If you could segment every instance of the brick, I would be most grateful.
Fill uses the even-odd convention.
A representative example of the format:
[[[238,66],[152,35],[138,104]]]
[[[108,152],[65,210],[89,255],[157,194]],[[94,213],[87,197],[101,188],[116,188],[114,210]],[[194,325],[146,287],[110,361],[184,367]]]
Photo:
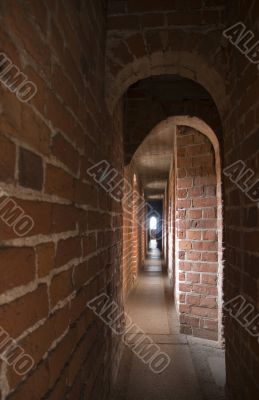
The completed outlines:
[[[41,191],[43,184],[43,163],[41,157],[25,149],[20,148],[19,155],[19,183],[21,186]]]
[[[191,188],[193,185],[193,179],[191,178],[178,178],[177,181],[177,186],[179,189],[186,188]]]
[[[202,282],[203,284],[207,284],[216,285],[217,283],[217,277],[216,275],[212,275],[202,274]]]
[[[205,196],[216,196],[216,186],[212,185],[214,186],[205,186],[204,190]]]
[[[206,319],[203,320],[203,326],[201,326],[205,329],[206,329],[210,330],[215,331],[217,332],[218,328],[218,321]]]
[[[200,323],[200,319],[196,317],[188,315],[181,315],[180,318],[180,322],[184,324],[190,325],[192,327],[199,327]]]
[[[75,231],[76,229],[77,223],[79,219],[79,212],[75,207],[71,206],[64,205],[58,204],[54,204],[53,207],[52,220],[52,224],[51,229],[53,233],[58,233],[66,231]]]
[[[67,389],[66,380],[66,375],[64,372],[58,381],[55,385],[53,389],[49,395],[49,400],[55,400],[60,398],[64,398]]]
[[[203,166],[207,168],[214,165],[214,155],[210,154],[212,155],[203,155],[198,157],[194,157],[192,160],[192,166],[194,167],[198,167]]]
[[[180,241],[179,245],[179,249],[182,250],[189,250],[192,248],[192,244],[191,241]]]
[[[202,236],[203,240],[205,240],[216,241],[217,239],[217,232],[215,231],[204,231],[203,233],[202,231]]]
[[[201,259],[201,253],[197,251],[190,251],[192,252],[187,252],[187,259],[191,261],[197,261]]]
[[[217,296],[217,288],[213,286],[201,285],[194,285],[193,287],[193,291],[198,294],[203,294],[208,295]]]
[[[216,263],[207,263],[203,262],[205,263],[193,263],[192,266],[192,271],[201,272],[216,273],[218,268]]]
[[[217,318],[218,312],[218,310],[211,309],[202,307],[192,307],[192,314],[195,315],[206,317]]]
[[[177,190],[177,197],[180,199],[185,199],[187,197],[187,193],[188,193],[186,189],[179,189],[181,190]]]
[[[73,237],[71,238],[67,238],[69,239],[59,241],[57,247],[55,263],[56,268],[60,267],[66,264],[73,259],[81,257],[81,238],[79,237]]]
[[[163,14],[158,14],[152,13],[154,14],[145,14],[141,16],[141,24],[143,28],[156,27],[160,26],[164,26],[165,22],[165,19]]]
[[[84,137],[74,118],[69,111],[65,108],[63,106],[59,99],[51,92],[47,92],[46,112],[46,116],[51,122],[55,128],[59,130],[67,136],[71,141],[79,146],[83,146],[84,142]]]
[[[184,210],[177,210],[176,213],[176,218],[181,219],[185,219],[186,217],[186,211]]]
[[[124,42],[119,42],[116,47],[115,46],[112,50],[112,53],[115,59],[117,59],[123,64],[127,64],[133,61],[133,57],[132,56],[129,52],[128,48]]]
[[[51,19],[50,28],[50,43],[55,52],[57,57],[61,60],[63,60],[64,54],[64,42],[61,34],[59,29],[57,25],[53,19]]]
[[[55,349],[51,354],[47,361],[49,370],[49,385],[52,386],[60,375],[61,372],[64,366],[68,361],[71,354],[74,346],[75,346],[76,330],[74,329],[68,332],[68,333],[58,345]]]
[[[198,197],[202,196],[204,192],[203,193],[203,188],[202,186],[198,186],[198,187],[189,188],[188,191],[188,197],[192,198],[194,197]]]
[[[49,309],[48,299],[47,288],[45,284],[40,284],[37,289],[11,302],[0,307],[0,321],[1,327],[7,331],[11,337],[16,338],[24,331],[35,324],[40,320],[47,317]]]
[[[189,145],[192,145],[193,143],[194,138],[193,135],[189,135],[179,136],[178,134],[177,139],[177,143],[178,147]]]
[[[190,306],[185,304],[180,304],[179,307],[179,312],[182,313],[189,313],[190,311]]]
[[[169,25],[187,25],[185,26],[191,25],[189,26],[196,25],[200,25],[202,20],[201,15],[199,12],[191,12],[193,13],[187,12],[174,12],[176,13],[171,13],[167,15]]]
[[[204,208],[206,209],[202,210],[202,214],[203,218],[217,218],[217,209],[215,208]]]
[[[217,308],[217,303],[216,298],[205,297],[201,297],[200,302],[200,304],[198,304],[202,307],[215,308]]]
[[[15,287],[25,285],[34,280],[35,278],[35,256],[33,248],[0,248],[0,257],[1,261],[0,266],[1,279],[0,286],[0,294]]]
[[[193,207],[201,208],[204,207],[212,207],[217,205],[217,201],[216,198],[194,198],[193,201]]]
[[[188,210],[187,213],[187,218],[194,219],[198,219],[202,218],[202,210]]]
[[[185,273],[179,273],[179,281],[185,281],[185,277],[186,279]]]
[[[51,232],[51,205],[48,203],[37,201],[28,201],[15,198],[10,198],[8,203],[0,210],[1,215],[4,215],[5,212],[7,212],[7,209],[10,205],[10,209],[20,207],[26,215],[34,221],[34,225],[32,229],[26,234],[26,238],[27,237],[38,234],[47,234]],[[1,236],[2,240],[15,239],[17,238],[17,234],[15,232],[12,227],[7,226],[3,221],[0,221],[1,229]],[[14,219],[11,220],[14,221]]]
[[[67,397],[68,400],[72,400],[76,398],[79,398],[80,395],[82,390],[82,382],[80,376],[79,376],[72,385],[71,389],[68,394]],[[79,362],[79,360],[83,358],[84,357],[84,353],[77,350],[77,354],[78,358],[74,363],[75,368],[77,366],[76,361]],[[73,362],[73,361],[74,360],[70,361]],[[76,374],[76,372],[73,373]]]
[[[22,41],[25,49],[44,70],[48,72],[50,67],[49,63],[50,55],[49,49],[47,45],[41,40],[41,36],[35,28],[32,22],[26,17],[26,13],[22,6],[18,6],[15,1],[11,0],[8,4],[8,11],[5,16],[6,22],[12,30]]]
[[[83,183],[79,181],[77,181],[75,185],[75,199],[76,203],[80,204],[89,205],[95,207],[98,202],[98,192],[96,188],[92,185],[87,183]]]
[[[15,146],[11,141],[6,138],[2,136],[0,138],[0,181],[4,181],[6,182],[13,181],[14,177],[15,165],[16,151]]]
[[[186,209],[190,208],[191,205],[191,201],[189,200],[182,200],[178,199],[177,202],[177,207],[180,209]]]
[[[138,16],[134,15],[130,15],[122,16],[124,15],[121,15],[117,16],[112,16],[108,17],[108,29],[111,30],[125,30],[123,31],[139,30],[139,21]]]
[[[31,108],[24,108],[22,114],[21,123],[22,127],[18,134],[15,134],[18,136],[19,140],[23,140],[29,145],[33,148],[41,153],[41,154],[48,155],[49,153],[51,137],[51,132],[49,127],[39,117],[39,116],[32,112]],[[34,103],[38,97],[37,94],[34,99]],[[35,134],[36,131],[39,134]]]
[[[179,265],[179,269],[183,271],[191,271],[192,263],[190,262],[180,262]]]
[[[146,38],[146,40],[148,51],[151,54],[155,52],[162,52],[163,48],[163,47],[160,34],[158,33],[160,32],[155,31],[151,30],[153,31],[147,31],[145,36]]]
[[[199,283],[200,281],[200,274],[198,273],[187,273],[187,278],[185,279],[189,282],[195,283]]]
[[[38,275],[40,278],[45,276],[48,275],[55,266],[55,247],[53,243],[49,242],[50,243],[45,243],[38,246],[37,245],[36,251],[37,255],[38,267]]]
[[[218,259],[218,254],[215,252],[203,252],[202,255],[202,261],[216,262]]]
[[[216,177],[214,176],[198,176],[194,178],[194,185],[197,186],[211,185],[215,185],[216,183]]]
[[[259,231],[254,231],[252,232],[246,232],[244,236],[244,242],[246,249],[250,251],[255,252],[258,250],[258,243],[259,235]]]
[[[72,201],[74,197],[74,184],[73,177],[60,168],[55,167],[51,165],[46,165],[46,176],[45,189],[45,193],[58,196],[62,198],[68,199]]]
[[[179,286],[179,290],[182,292],[191,292],[191,285],[189,284],[184,283],[180,283]]]
[[[187,294],[186,299],[187,304],[192,305],[198,305],[196,306],[200,305],[200,296],[198,295],[188,295]]]
[[[50,292],[51,306],[52,308],[56,306],[59,301],[63,300],[71,294],[72,294],[73,290],[72,279],[72,271],[70,268],[69,270],[62,272],[57,275],[55,275],[52,279],[50,287]]]
[[[96,237],[95,233],[91,233],[89,234],[83,238],[83,255],[84,257],[88,256],[92,253],[96,251],[97,247],[96,246]],[[98,236],[98,247],[102,247],[103,246],[99,246],[99,234]]]
[[[78,172],[79,164],[79,156],[77,152],[69,142],[60,134],[59,133],[54,136],[52,143],[52,152],[55,157],[63,163],[75,174]]]
[[[49,349],[54,341],[58,338],[64,333],[68,326],[69,322],[69,310],[68,305],[54,312],[46,322],[31,333],[28,334],[19,344],[24,350],[28,354],[34,359],[35,365],[39,363],[44,355]],[[22,377],[17,375],[14,371],[13,368],[9,368],[8,375],[9,383],[11,388],[17,386]]]
[[[19,386],[19,390],[17,390],[11,395],[12,400],[22,400],[27,397],[33,399],[39,398],[46,393],[48,389],[49,377],[49,372],[45,363],[43,361],[33,372],[28,379],[27,379]]]
[[[43,34],[46,35],[47,27],[47,10],[44,4],[45,3],[41,3],[34,0],[35,1],[30,2],[30,4],[25,4],[27,12],[32,16],[32,17],[39,26]]]
[[[65,76],[63,72],[62,68],[59,67],[55,65],[53,67],[54,70],[52,76],[52,85],[55,91],[55,93],[60,95],[67,107],[71,109],[75,114],[78,113],[79,105],[79,97],[72,84],[70,81],[70,79]]]
[[[32,67],[33,66],[28,65],[24,70],[24,72],[30,81],[31,81],[35,84],[37,89],[37,93],[34,96],[30,101],[30,105],[31,104],[36,107],[39,112],[43,115],[45,114],[45,107],[47,95],[48,88],[45,81],[44,80]],[[31,119],[35,121],[37,120],[38,124],[41,124],[40,120],[36,115],[31,112],[30,113],[30,117]],[[28,116],[29,112],[28,113],[26,118],[24,118],[24,122],[27,126],[27,129],[33,130],[33,126],[29,128],[29,123],[26,121],[30,118]],[[44,131],[42,132],[38,131],[38,133],[35,137],[41,136]],[[42,124],[42,128],[44,126],[45,126],[47,130],[47,126]]]
[[[98,265],[98,257],[92,257],[91,259],[76,266],[74,274],[74,280],[76,288],[79,288],[83,286],[89,279],[93,277],[97,274],[99,270]]]
[[[135,55],[135,57],[140,58],[144,56],[145,56],[146,52],[145,44],[143,38],[143,36],[139,33],[137,33],[127,38],[127,44],[131,52],[131,53]]]
[[[210,251],[217,250],[218,246],[219,245],[215,242],[210,242],[204,241],[198,242],[200,241],[195,241],[194,243],[193,241],[192,248],[195,250],[206,251]]]
[[[187,231],[187,239],[194,240],[200,240],[201,238],[201,231]]]
[[[177,237],[180,239],[185,239],[186,237],[186,233],[183,231],[178,231],[177,233]]]
[[[175,1],[173,0],[163,0],[159,1],[153,0],[147,1],[149,0],[143,0],[140,2],[136,0],[129,0],[128,5],[128,11],[131,12],[158,11],[170,10],[175,7]]]
[[[218,339],[218,332],[214,332],[209,330],[203,329],[194,328],[193,331],[193,335],[197,337],[203,338],[204,339],[217,341]]]
[[[185,303],[186,301],[186,294],[182,293],[179,294],[179,299],[180,303]]]

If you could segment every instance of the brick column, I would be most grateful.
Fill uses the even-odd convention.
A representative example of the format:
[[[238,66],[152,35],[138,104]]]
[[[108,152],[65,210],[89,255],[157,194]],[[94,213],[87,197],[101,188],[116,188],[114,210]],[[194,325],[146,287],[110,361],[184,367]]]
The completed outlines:
[[[214,150],[209,138],[190,128],[180,128],[177,133],[177,174],[176,181],[177,185],[176,214],[176,250],[177,268],[179,281],[178,290],[179,311],[181,332],[214,340],[218,340],[218,291],[217,287],[218,257],[217,209],[216,171]]]

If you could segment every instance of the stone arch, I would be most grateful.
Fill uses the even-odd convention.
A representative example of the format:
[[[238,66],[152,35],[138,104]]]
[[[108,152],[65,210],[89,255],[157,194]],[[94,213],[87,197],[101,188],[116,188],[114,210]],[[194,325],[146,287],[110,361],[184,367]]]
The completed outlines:
[[[139,80],[158,75],[169,75],[176,74],[182,77],[190,79],[198,83],[206,89],[214,101],[222,117],[228,108],[228,99],[226,81],[223,63],[225,53],[221,50],[216,62],[205,53],[190,48],[190,42],[188,42],[188,51],[183,44],[183,49],[175,50],[157,51],[159,50],[150,51],[146,50],[141,56],[137,56],[133,49],[131,54],[128,52],[130,47],[126,40],[124,46],[130,56],[125,58],[123,63],[115,65],[109,56],[109,41],[108,44],[108,53],[106,69],[106,97],[108,109],[113,112],[118,101],[130,86]],[[120,54],[122,45],[120,41],[113,49],[113,54]],[[215,53],[215,43],[211,41],[207,38],[208,51],[211,43],[211,54]],[[196,39],[198,42],[199,34]],[[202,34],[200,39],[203,40]],[[217,43],[218,47],[221,44]]]

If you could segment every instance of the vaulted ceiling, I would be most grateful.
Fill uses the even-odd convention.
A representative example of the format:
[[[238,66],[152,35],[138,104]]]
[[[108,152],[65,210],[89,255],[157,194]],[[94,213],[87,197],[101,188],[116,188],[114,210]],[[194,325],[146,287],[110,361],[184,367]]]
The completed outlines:
[[[171,125],[170,127],[158,132],[156,131],[150,134],[139,147],[134,156],[133,160],[143,187],[146,198],[160,198],[163,194],[165,190],[173,156],[174,133],[174,129]]]
[[[139,175],[146,197],[151,198],[158,198],[163,195],[169,175],[173,155],[174,127],[166,128],[162,131],[154,129],[160,122],[172,116],[195,116],[207,122],[214,130],[218,134],[219,140],[221,133],[221,125],[219,115],[215,105],[209,93],[200,85],[189,79],[183,78],[177,75],[161,75],[145,79],[136,83],[129,88],[124,97],[124,142],[125,164],[127,164],[133,159]]]

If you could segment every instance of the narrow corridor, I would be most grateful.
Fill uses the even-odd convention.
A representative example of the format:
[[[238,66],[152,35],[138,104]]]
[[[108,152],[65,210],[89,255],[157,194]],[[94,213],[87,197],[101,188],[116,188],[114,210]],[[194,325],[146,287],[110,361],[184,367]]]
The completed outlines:
[[[133,321],[137,325],[160,347],[161,351],[167,353],[171,359],[171,363],[165,371],[157,375],[152,372],[130,349],[125,347],[119,372],[116,392],[112,399],[121,400],[179,400],[217,400],[224,399],[225,371],[224,351],[216,347],[215,343],[200,339],[188,337],[179,333],[179,325],[173,302],[172,293],[159,249],[151,247],[136,286],[131,293],[126,304],[126,311]],[[139,340],[136,334],[135,341]]]
[[[0,400],[259,400],[259,44],[259,0],[0,0],[0,362]]]

